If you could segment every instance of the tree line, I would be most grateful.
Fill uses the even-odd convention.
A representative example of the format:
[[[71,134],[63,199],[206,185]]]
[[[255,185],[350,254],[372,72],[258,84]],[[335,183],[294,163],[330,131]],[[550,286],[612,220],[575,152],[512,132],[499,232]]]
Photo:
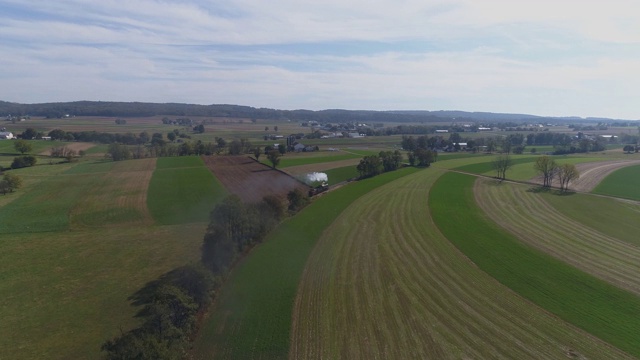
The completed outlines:
[[[236,262],[256,244],[262,242],[269,232],[288,215],[292,215],[308,204],[309,200],[306,194],[296,189],[287,194],[287,202],[276,196],[265,196],[259,203],[243,203],[238,196],[232,195],[222,200],[210,213],[208,226],[204,236],[200,263],[181,267],[166,274],[159,279],[148,284],[131,297],[133,305],[143,306],[138,315],[143,318],[141,326],[106,341],[101,348],[108,360],[134,359],[145,360],[168,359],[181,359],[187,356],[191,341],[197,329],[198,314],[202,314],[215,298],[217,288],[221,285]]]
[[[568,191],[568,187],[569,183],[578,179],[580,175],[575,165],[569,163],[559,164],[549,156],[544,155],[537,158],[533,165],[534,170],[542,177],[544,188],[551,188],[554,179],[558,179],[560,190],[563,192]],[[492,167],[496,173],[496,178],[503,181],[506,177],[507,170],[511,168],[513,164],[511,157],[507,154],[499,154],[492,162]]]

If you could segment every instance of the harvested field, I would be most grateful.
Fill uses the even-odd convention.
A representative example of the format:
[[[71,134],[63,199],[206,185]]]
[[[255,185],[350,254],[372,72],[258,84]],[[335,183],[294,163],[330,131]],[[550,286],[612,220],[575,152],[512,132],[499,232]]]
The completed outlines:
[[[156,164],[156,159],[152,158],[114,163],[110,172],[98,177],[99,182],[91,192],[82,197],[71,211],[70,216],[72,226],[102,226],[116,224],[128,223],[147,226],[152,224],[153,220],[147,208],[147,189]]]
[[[636,245],[600,232],[563,214],[544,200],[541,195],[530,191],[528,186],[509,183],[498,183],[493,180],[479,179],[475,183],[474,192],[476,200],[481,209],[495,222],[518,237],[522,241],[586,272],[628,291],[640,295],[640,249]]]
[[[204,156],[203,159],[206,165],[220,181],[229,192],[238,196],[245,202],[257,202],[267,195],[273,195],[285,197],[287,193],[295,188],[297,188],[306,193],[309,187],[284,173],[257,162],[250,158],[243,156]]]
[[[93,143],[81,142],[76,142],[64,144],[60,144],[56,142],[51,142],[51,147],[55,147],[64,146],[68,149],[76,152],[76,154],[80,151],[85,151],[93,147],[97,145]],[[48,156],[52,155],[51,154],[51,149],[47,149],[39,153],[39,155]]]
[[[443,171],[428,170],[398,180],[361,197],[342,213],[325,232],[310,257],[300,283],[294,308],[289,359],[421,359],[516,358],[520,359],[565,358],[629,358],[625,354],[526,301],[482,271],[465,256],[441,233],[433,222],[427,202],[431,186]]]

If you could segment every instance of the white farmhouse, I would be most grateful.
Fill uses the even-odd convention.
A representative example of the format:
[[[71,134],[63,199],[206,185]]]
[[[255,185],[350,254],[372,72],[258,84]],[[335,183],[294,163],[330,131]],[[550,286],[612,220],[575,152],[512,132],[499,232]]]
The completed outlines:
[[[0,132],[0,140],[4,140],[13,139],[16,137],[10,132],[2,131],[4,132]]]

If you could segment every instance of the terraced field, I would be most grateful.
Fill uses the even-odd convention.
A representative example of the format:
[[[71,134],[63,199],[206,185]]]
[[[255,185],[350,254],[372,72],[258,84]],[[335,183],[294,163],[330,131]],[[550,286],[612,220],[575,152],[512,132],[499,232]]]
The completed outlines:
[[[427,204],[430,188],[443,171],[427,170],[391,183],[357,200],[339,216],[325,232],[308,260],[295,302],[289,359],[319,359],[346,358],[353,359],[390,358],[531,358],[628,358],[625,354],[561,320],[520,297],[478,268],[440,232],[433,221]]]

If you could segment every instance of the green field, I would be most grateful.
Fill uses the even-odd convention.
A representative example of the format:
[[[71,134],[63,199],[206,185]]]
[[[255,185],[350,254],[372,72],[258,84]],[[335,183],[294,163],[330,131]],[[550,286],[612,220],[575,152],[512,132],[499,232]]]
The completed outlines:
[[[205,166],[201,157],[186,157],[158,158],[157,167],[151,179],[147,200],[147,205],[151,214],[157,223],[167,225],[196,222],[206,222],[209,218],[209,214],[217,202],[228,194],[221,184]]]
[[[638,203],[589,194],[560,195],[526,185],[502,183],[448,171],[494,176],[491,163],[498,154],[457,153],[442,153],[428,169],[407,168],[343,186],[315,197],[307,208],[283,222],[233,268],[204,319],[190,355],[195,359],[340,359],[485,359],[602,359],[640,358],[640,232]],[[23,188],[0,198],[0,359],[100,359],[100,344],[141,324],[129,297],[173,268],[200,260],[200,249],[211,209],[229,193],[198,156],[151,158],[113,162],[103,157],[108,145],[97,145],[69,164],[39,153],[71,143],[31,140],[38,166],[8,171],[23,178]],[[264,140],[265,135],[309,134],[311,129],[289,121],[193,117],[206,122],[204,134],[195,134],[190,127],[163,125],[160,116],[127,119],[127,125],[117,125],[112,117],[49,119],[36,118],[7,126],[16,134],[31,126],[45,133],[53,129],[118,133],[167,133],[176,129],[192,137],[190,141],[245,138],[255,145],[272,145],[286,140]],[[325,169],[331,185],[359,176],[355,165],[362,157],[400,148],[401,135],[349,139],[301,139],[303,144],[321,147],[319,152],[284,154],[278,167],[295,174]],[[593,191],[598,194],[640,200],[640,165],[615,171]],[[512,155],[515,164],[507,172],[507,179],[528,180],[536,176],[532,163],[552,146],[527,146],[523,155]],[[640,159],[640,154],[624,154],[618,144],[603,152],[552,157],[559,163]],[[17,153],[11,140],[0,141],[0,167],[8,167]],[[497,132],[461,134],[465,137],[504,136]],[[264,154],[259,161],[270,165]],[[569,131],[559,127],[550,131]]]
[[[329,185],[334,185],[343,181],[345,181],[353,178],[357,178],[359,175],[356,166],[348,166],[346,167],[336,168],[324,171],[326,173],[329,180]]]
[[[427,358],[442,359],[487,358],[532,359],[563,358],[571,354],[579,358],[625,358],[624,354],[576,329],[528,302],[478,268],[441,233],[432,220],[427,201],[432,184],[444,173],[440,170],[427,169],[382,186],[357,199],[325,230],[307,262],[294,307],[292,337],[289,359],[379,358],[384,359]],[[459,210],[456,196],[438,203]],[[475,225],[463,219],[465,226]]]
[[[640,331],[640,298],[597,279],[543,253],[530,248],[488,221],[474,202],[472,185],[475,178],[461,174],[449,173],[440,178],[431,191],[429,202],[436,223],[445,236],[482,269],[502,283],[536,304],[567,321],[635,356],[640,356],[640,339],[636,336]]]
[[[527,185],[508,183],[498,183],[492,180],[482,179],[475,182],[474,194],[481,210],[497,224],[517,237],[521,241],[604,281],[640,296],[640,249],[636,245],[638,241],[631,241],[631,235],[640,232],[640,225],[636,220],[623,227],[627,232],[622,239],[611,236],[609,232],[601,232],[604,226],[599,226],[600,219],[589,222],[579,222],[550,206],[547,201],[571,203],[577,195],[551,195],[555,192],[541,192]],[[582,217],[589,212],[593,213],[593,207],[597,202],[589,203],[583,200],[584,210],[571,206],[578,217]],[[615,200],[582,195],[592,200],[606,200],[612,204]],[[613,214],[622,213],[623,208],[617,208]],[[613,205],[606,208],[614,211]],[[568,208],[568,203],[562,206]]]
[[[640,166],[631,166],[619,169],[607,176],[592,192],[594,193],[619,197],[636,200],[640,200],[640,187],[637,185],[640,180]]]
[[[255,357],[266,358],[286,358],[289,350],[289,344],[292,308],[296,294],[297,286],[307,259],[321,233],[351,202],[375,188],[398,178],[412,173],[416,170],[408,168],[344,187],[319,198],[294,218],[286,221],[271,234],[265,242],[254,249],[249,257],[233,271],[195,345],[195,359],[205,359],[214,357],[237,359],[243,359]]]
[[[340,152],[330,153],[323,152],[321,153],[302,153],[298,154],[294,153],[289,153],[280,158],[279,168],[284,168],[303,165],[325,163],[358,158],[362,156],[358,154],[352,154]],[[271,166],[271,164],[265,156],[260,157],[260,161],[265,164]]]

